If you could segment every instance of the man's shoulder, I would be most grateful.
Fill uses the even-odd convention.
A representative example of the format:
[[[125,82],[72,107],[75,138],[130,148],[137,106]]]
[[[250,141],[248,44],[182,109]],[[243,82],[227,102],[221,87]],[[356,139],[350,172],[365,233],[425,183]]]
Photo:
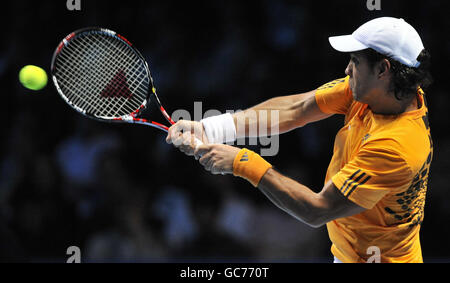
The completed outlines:
[[[336,87],[337,86],[347,86],[348,84],[348,82],[349,76],[347,76],[343,78],[339,78],[326,83],[320,86],[317,90],[324,90]]]
[[[398,124],[394,127],[386,128],[376,132],[370,139],[371,143],[369,146],[376,148],[387,153],[388,158],[393,158],[397,157],[403,159],[409,166],[413,172],[419,168],[429,156],[431,149],[431,140],[428,132],[424,128],[419,126],[413,121]]]

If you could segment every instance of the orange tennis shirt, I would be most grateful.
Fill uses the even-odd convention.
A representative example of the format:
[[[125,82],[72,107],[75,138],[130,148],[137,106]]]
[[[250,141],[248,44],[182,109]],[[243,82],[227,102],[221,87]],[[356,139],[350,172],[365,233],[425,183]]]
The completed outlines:
[[[417,96],[419,105],[419,109],[396,115],[382,115],[373,113],[367,105],[354,100],[348,82],[349,76],[323,85],[316,90],[316,101],[319,107],[324,113],[345,115],[345,123],[336,136],[332,158],[326,174],[325,183],[331,180],[344,196],[358,205],[367,209],[359,214],[334,220],[326,224],[332,245],[331,250],[332,254],[343,262],[366,262],[373,254],[373,246],[379,249],[381,262],[423,262],[419,234],[420,227],[424,216],[424,206],[433,147],[428,120],[428,112],[424,99],[422,89],[418,89]]]

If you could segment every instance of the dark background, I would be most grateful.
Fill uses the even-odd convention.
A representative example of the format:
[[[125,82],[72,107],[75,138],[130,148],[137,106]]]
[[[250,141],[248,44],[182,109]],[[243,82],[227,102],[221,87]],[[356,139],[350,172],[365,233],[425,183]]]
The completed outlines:
[[[72,110],[60,99],[51,81],[43,90],[36,92],[24,88],[17,79],[21,67],[30,64],[41,66],[48,72],[52,54],[59,41],[74,30],[89,26],[101,26],[121,33],[137,47],[148,61],[163,104],[169,112],[183,108],[193,113],[194,101],[202,101],[204,111],[209,109],[228,110],[244,109],[271,97],[309,91],[329,81],[343,76],[349,56],[334,51],[328,43],[328,36],[350,33],[363,23],[378,16],[402,17],[417,29],[432,57],[432,73],[436,83],[426,92],[435,149],[421,234],[424,261],[450,261],[450,240],[448,172],[450,152],[447,80],[450,45],[449,1],[381,1],[381,11],[368,11],[365,1],[282,1],[272,0],[250,1],[81,1],[81,11],[67,11],[66,1],[17,1],[2,2],[0,57],[1,112],[0,169],[0,260],[5,261],[66,262],[68,246],[80,246],[82,261],[132,262],[215,261],[326,262],[332,261],[326,228],[313,229],[285,214],[245,181],[231,176],[214,176],[204,171],[198,163],[165,143],[163,133],[143,126],[115,125],[88,120]],[[317,191],[321,189],[336,132],[343,124],[343,118],[336,116],[281,136],[279,154],[267,159],[282,172]],[[150,115],[154,120],[164,121],[157,110]]]

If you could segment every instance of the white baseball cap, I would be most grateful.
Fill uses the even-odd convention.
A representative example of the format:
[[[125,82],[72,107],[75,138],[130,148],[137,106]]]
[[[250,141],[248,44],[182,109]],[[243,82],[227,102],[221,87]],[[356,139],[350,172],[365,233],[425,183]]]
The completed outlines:
[[[417,67],[421,64],[417,60],[418,56],[424,48],[423,44],[419,35],[415,29],[401,18],[385,17],[380,17],[367,22],[362,25],[350,35],[337,36],[329,37],[329,41],[332,47],[338,51],[343,52],[354,52],[369,48],[373,49],[382,54],[392,58],[409,67]]]

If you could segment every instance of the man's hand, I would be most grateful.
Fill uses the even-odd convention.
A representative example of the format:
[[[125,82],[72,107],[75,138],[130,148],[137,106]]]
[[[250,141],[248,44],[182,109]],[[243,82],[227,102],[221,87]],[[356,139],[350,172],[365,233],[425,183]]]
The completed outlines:
[[[203,126],[201,122],[193,121],[180,120],[169,128],[168,134],[165,141],[169,144],[172,144],[187,155],[192,156],[197,145],[196,139],[200,140],[202,143],[207,144],[208,140],[204,131]]]
[[[224,144],[206,144],[199,146],[195,149],[194,154],[195,158],[199,160],[200,164],[204,166],[205,169],[213,174],[220,174],[224,175],[233,173],[233,163],[236,156],[239,153],[240,149],[235,147]]]

